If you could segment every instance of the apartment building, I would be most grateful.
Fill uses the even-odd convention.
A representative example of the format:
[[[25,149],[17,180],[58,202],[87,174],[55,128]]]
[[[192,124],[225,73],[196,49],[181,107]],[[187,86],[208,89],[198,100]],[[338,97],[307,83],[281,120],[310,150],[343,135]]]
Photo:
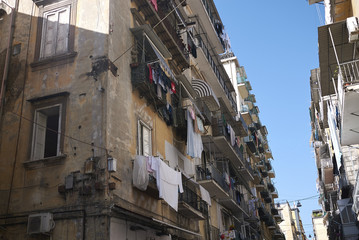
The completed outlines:
[[[295,206],[295,204],[292,208],[288,202],[281,204],[279,204],[279,211],[282,217],[283,221],[279,224],[280,228],[285,236],[285,240],[303,240],[307,239],[305,233],[302,221],[300,216],[300,212],[299,207]]]
[[[277,224],[280,220],[273,200],[278,194],[271,179],[276,177],[271,165],[272,155],[266,137],[267,129],[260,121],[254,95],[249,93],[251,88],[243,70],[230,50],[228,35],[212,0],[89,0],[0,0],[0,28],[3,33],[0,42],[1,105],[0,158],[0,237],[6,239],[248,239],[285,239]],[[234,66],[236,71],[229,72],[226,64]]]
[[[324,223],[324,218],[327,217],[323,214],[323,210],[321,209],[317,210],[313,210],[312,213],[312,218],[313,232],[314,234],[313,239],[320,240],[327,240],[328,238],[326,225],[325,227]]]
[[[357,113],[359,109],[358,100],[358,57],[357,53],[358,27],[358,1],[309,1],[310,4],[317,3],[324,3],[326,24],[318,28],[319,64],[319,68],[311,70],[310,84],[311,94],[311,101],[310,111],[312,134],[311,141],[313,146],[318,174],[317,186],[320,194],[320,201],[328,230],[328,239],[353,239],[357,239],[359,232],[356,217],[358,213],[358,191],[355,187],[359,166],[359,154],[358,150],[359,138],[358,129],[359,125]]]

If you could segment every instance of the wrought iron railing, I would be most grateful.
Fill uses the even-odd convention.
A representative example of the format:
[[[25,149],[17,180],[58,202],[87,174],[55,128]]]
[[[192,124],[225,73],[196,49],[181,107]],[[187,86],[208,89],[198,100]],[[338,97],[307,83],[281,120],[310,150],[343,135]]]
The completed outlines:
[[[184,192],[179,194],[179,201],[182,201],[186,203],[196,210],[202,212],[200,213],[207,214],[208,212],[208,210],[206,202],[203,201],[200,196],[199,196],[192,190],[186,186],[184,184],[183,188]]]
[[[199,42],[198,46],[202,49],[207,59],[207,60],[216,76],[218,81],[219,82],[227,97],[230,102],[233,109],[237,112],[237,106],[236,102],[232,96],[231,93],[225,83],[221,73],[212,57],[208,48],[200,36],[197,36],[198,42]]]
[[[229,186],[224,177],[223,173],[218,170],[215,166],[211,165],[206,165],[206,167],[203,165],[197,165],[196,168],[197,177],[197,181],[208,180],[213,180],[226,192],[230,191],[229,190]]]
[[[228,132],[227,126],[225,126],[222,120],[218,120],[218,121],[219,122],[212,124],[212,132],[213,136],[224,136],[233,149],[236,153],[240,159],[243,164],[244,160],[243,154],[240,149],[236,142],[233,146],[231,142],[231,137],[229,133]]]
[[[220,33],[216,31],[216,29],[216,24],[220,23],[218,18],[212,13],[212,9],[211,8],[208,0],[202,0],[202,2],[209,18],[211,22],[213,27],[216,32],[219,39],[224,49],[225,47],[224,42],[221,36],[220,37]]]

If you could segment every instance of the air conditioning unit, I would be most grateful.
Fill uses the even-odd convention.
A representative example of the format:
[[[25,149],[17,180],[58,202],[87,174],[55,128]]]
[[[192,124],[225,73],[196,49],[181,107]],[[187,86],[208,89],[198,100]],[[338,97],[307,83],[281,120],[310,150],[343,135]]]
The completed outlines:
[[[33,214],[29,215],[28,220],[27,232],[28,234],[47,233],[51,231],[55,226],[55,222],[53,221],[53,217],[52,213],[40,213],[38,214]]]
[[[353,43],[357,41],[359,38],[359,25],[358,18],[356,17],[350,17],[346,19],[347,26],[349,37],[349,43]]]

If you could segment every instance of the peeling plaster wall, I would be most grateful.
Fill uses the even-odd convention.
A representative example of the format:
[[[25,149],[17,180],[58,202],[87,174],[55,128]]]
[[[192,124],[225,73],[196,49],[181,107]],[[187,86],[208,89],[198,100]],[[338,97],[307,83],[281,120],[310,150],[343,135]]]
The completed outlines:
[[[105,129],[106,91],[102,91],[106,84],[108,75],[107,70],[98,74],[97,79],[90,75],[94,63],[99,57],[108,56],[109,2],[100,0],[77,0],[76,26],[75,30],[74,49],[77,53],[72,63],[44,65],[37,69],[29,65],[34,62],[35,56],[36,37],[39,10],[31,0],[20,0],[20,8],[17,14],[13,45],[21,44],[21,53],[11,57],[10,68],[6,92],[6,105],[1,123],[0,158],[0,214],[9,214],[15,216],[30,212],[49,211],[54,208],[73,206],[83,206],[104,199],[105,191],[95,191],[93,187],[95,178],[91,179],[93,175],[86,176],[92,187],[92,195],[83,197],[77,189],[65,194],[58,193],[58,186],[65,184],[65,177],[74,172],[79,171],[77,180],[84,176],[84,165],[87,159],[93,156],[98,157],[97,169],[107,167],[106,151],[98,147],[105,147]],[[65,132],[63,152],[67,157],[63,160],[50,164],[44,161],[29,165],[32,138],[34,105],[27,100],[59,93],[69,92],[66,107]],[[54,239],[82,239],[82,226],[78,228],[70,222],[77,220],[56,221],[56,227],[53,233]],[[100,239],[106,239],[108,235],[106,228],[106,219],[101,221],[99,217],[86,223],[88,234],[96,235]],[[4,234],[0,231],[0,236],[8,236],[12,239],[24,239],[28,237],[26,233],[27,217],[22,224],[7,228]],[[0,64],[3,65],[3,53],[7,44],[4,44],[6,37],[1,37],[0,42]],[[4,26],[9,22],[7,16],[0,24],[4,36],[8,35],[8,28]],[[105,182],[105,172],[99,170],[96,174],[96,179]],[[11,238],[14,229],[18,237]],[[79,182],[73,183],[79,187]],[[11,185],[11,197],[9,197]]]

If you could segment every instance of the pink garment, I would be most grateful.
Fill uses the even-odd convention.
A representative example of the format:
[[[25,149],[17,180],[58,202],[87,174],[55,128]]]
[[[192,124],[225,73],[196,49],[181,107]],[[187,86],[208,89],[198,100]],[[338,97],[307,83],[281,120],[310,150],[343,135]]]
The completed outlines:
[[[195,112],[192,107],[188,107],[189,113],[190,111],[190,115],[193,121],[194,119],[195,121],[196,114],[195,116]]]
[[[150,0],[150,2],[155,9],[157,12],[158,10],[157,0]]]

